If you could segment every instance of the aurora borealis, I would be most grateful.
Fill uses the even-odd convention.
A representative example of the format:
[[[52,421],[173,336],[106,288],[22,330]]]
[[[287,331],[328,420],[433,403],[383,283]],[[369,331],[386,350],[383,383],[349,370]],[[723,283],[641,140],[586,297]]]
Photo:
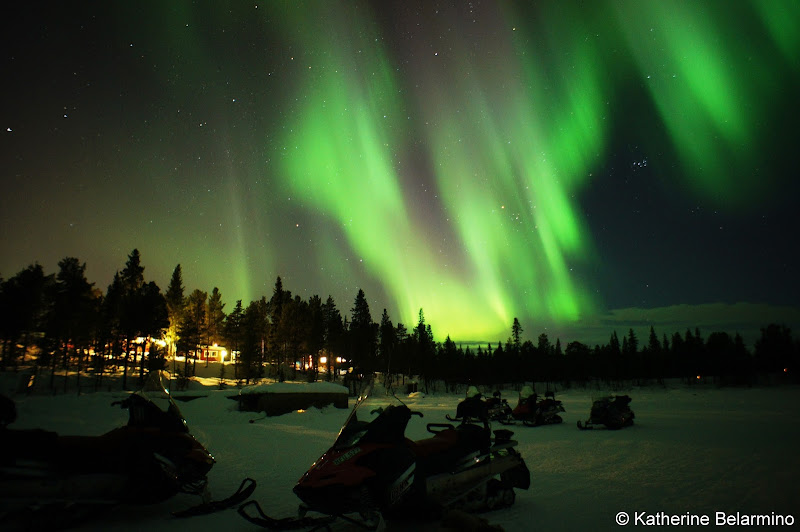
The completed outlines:
[[[797,182],[794,164],[800,67],[800,8],[795,1],[767,2],[265,2],[160,2],[25,6],[4,19],[2,136],[3,186],[0,273],[5,279],[36,260],[50,272],[65,255],[86,261],[88,279],[104,290],[133,247],[140,249],[146,277],[166,288],[172,268],[180,262],[188,289],[219,287],[228,308],[270,294],[276,276],[301,297],[331,295],[346,314],[359,287],[365,289],[375,321],[385,307],[393,320],[414,326],[420,307],[436,334],[460,340],[505,341],[515,316],[531,338],[543,330],[566,334],[596,325],[601,335],[643,324],[669,307],[683,314],[656,323],[700,325],[697,308],[725,314],[745,304],[792,324],[798,319]],[[758,328],[739,314],[719,322]]]

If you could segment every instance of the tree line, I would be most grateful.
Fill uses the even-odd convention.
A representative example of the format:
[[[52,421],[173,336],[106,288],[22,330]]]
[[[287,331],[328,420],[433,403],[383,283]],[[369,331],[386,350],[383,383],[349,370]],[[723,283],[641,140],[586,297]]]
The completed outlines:
[[[415,325],[409,329],[404,323],[393,323],[385,308],[378,322],[374,322],[364,291],[358,290],[348,316],[341,313],[331,295],[324,302],[317,294],[305,299],[284,288],[281,278],[277,277],[271,296],[252,301],[245,307],[240,299],[227,314],[220,291],[215,286],[210,293],[196,289],[186,295],[180,263],[175,268],[165,292],[154,281],[146,282],[138,249],[133,250],[104,293],[85,278],[86,264],[71,256],[60,260],[56,274],[45,274],[39,263],[29,266],[7,280],[0,279],[0,343],[3,369],[32,361],[40,367],[49,367],[52,387],[57,370],[79,372],[87,370],[98,379],[110,371],[122,370],[122,387],[127,388],[153,368],[164,368],[168,359],[183,361],[173,369],[185,378],[195,374],[198,350],[218,343],[237,355],[231,377],[248,381],[266,376],[283,380],[292,376],[298,365],[309,381],[334,378],[345,370],[350,379],[369,372],[420,377],[425,386],[435,382],[493,385],[535,381],[584,383],[596,379],[613,384],[633,380],[661,380],[672,377],[691,379],[709,375],[733,383],[750,383],[758,373],[782,373],[796,380],[800,345],[786,326],[772,323],[764,327],[751,353],[740,336],[716,331],[704,339],[698,329],[658,336],[652,326],[646,342],[640,342],[631,328],[621,339],[613,330],[607,344],[590,346],[574,340],[565,346],[541,333],[535,343],[522,339],[523,328],[516,317],[505,342],[463,347],[449,338],[437,343],[421,308]]]

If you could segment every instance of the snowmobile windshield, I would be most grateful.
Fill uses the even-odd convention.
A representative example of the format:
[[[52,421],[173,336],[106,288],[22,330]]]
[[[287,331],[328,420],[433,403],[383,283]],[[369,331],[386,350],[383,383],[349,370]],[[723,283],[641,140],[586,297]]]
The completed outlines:
[[[341,430],[333,446],[334,450],[351,447],[361,443],[388,443],[402,440],[411,414],[407,406],[391,393],[384,394],[374,393],[371,383],[359,398]]]
[[[164,385],[164,376],[161,371],[152,371],[141,390],[137,391],[126,399],[123,405],[129,409],[129,426],[154,427],[173,432],[189,432],[185,419],[181,412]]]

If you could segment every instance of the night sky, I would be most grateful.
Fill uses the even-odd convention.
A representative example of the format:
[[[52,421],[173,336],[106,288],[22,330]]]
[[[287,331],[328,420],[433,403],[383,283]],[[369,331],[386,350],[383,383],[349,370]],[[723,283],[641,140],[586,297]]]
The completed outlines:
[[[752,344],[760,327],[777,321],[800,333],[797,136],[800,84],[800,3],[796,1],[490,2],[316,2],[23,2],[5,8],[2,20],[2,102],[0,106],[0,277],[7,279],[33,262],[55,274],[59,260],[72,255],[87,264],[87,276],[103,293],[134,247],[140,251],[146,279],[166,290],[174,266],[181,264],[186,291],[219,287],[227,310],[271,294],[277,275],[294,295],[332,297],[347,316],[359,288],[364,289],[375,322],[386,307],[393,322],[415,326],[420,307],[438,340],[449,334],[455,341],[505,341],[517,316],[529,340],[545,331],[552,340],[606,343],[612,331],[636,330],[643,345],[650,324],[660,336],[687,330],[739,332]]]

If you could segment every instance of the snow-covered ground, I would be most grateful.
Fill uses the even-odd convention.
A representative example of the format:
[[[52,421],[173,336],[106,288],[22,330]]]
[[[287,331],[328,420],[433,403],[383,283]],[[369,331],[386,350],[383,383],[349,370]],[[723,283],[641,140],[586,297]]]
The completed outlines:
[[[604,390],[567,390],[558,392],[566,410],[563,425],[515,428],[515,438],[532,474],[531,489],[518,492],[514,507],[484,514],[488,521],[509,531],[618,530],[622,528],[648,528],[641,522],[663,522],[664,515],[708,517],[709,525],[698,528],[717,529],[718,511],[727,517],[757,514],[792,516],[795,525],[778,528],[800,530],[800,446],[800,387],[748,388],[695,387],[685,388],[634,388],[624,391],[631,396],[637,424],[619,431],[577,431],[576,421],[587,419],[593,397],[603,396]],[[290,490],[299,477],[330,445],[350,411],[329,407],[251,421],[258,414],[237,411],[237,403],[227,398],[238,393],[235,388],[220,390],[211,384],[184,394],[202,396],[179,404],[194,435],[213,453],[217,461],[209,475],[213,495],[221,498],[233,492],[247,475],[259,483],[254,495],[266,512],[279,517],[295,515],[298,501]],[[19,416],[13,427],[50,429],[63,434],[97,435],[125,423],[127,412],[109,404],[123,395],[119,392],[103,392],[81,395],[15,396]],[[170,511],[194,505],[196,497],[181,495],[159,505],[121,508],[79,528],[88,531],[232,531],[257,529],[232,510],[181,520],[170,517]],[[423,411],[424,419],[412,418],[407,435],[414,439],[426,437],[425,422],[445,422],[445,414],[454,413],[460,394],[415,395],[401,398],[414,410]],[[618,512],[626,512],[631,522],[625,527],[615,524]],[[732,526],[736,529],[764,529],[759,527]],[[513,391],[504,394],[514,403]],[[389,529],[408,529],[389,524]]]

